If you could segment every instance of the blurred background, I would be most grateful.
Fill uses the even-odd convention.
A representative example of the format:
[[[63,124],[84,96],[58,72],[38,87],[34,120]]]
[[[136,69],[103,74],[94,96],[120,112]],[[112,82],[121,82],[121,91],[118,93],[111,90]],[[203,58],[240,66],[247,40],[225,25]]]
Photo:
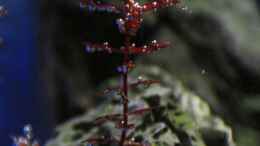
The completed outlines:
[[[120,62],[122,56],[99,54],[86,54],[84,50],[84,41],[101,42],[108,41],[118,47],[122,45],[122,37],[119,33],[114,20],[119,16],[103,13],[90,13],[80,9],[78,0],[43,0],[39,1],[29,0],[0,0],[0,11],[7,10],[7,15],[1,12],[0,25],[0,137],[0,146],[6,146],[11,144],[10,136],[20,133],[20,129],[26,124],[31,123],[36,130],[36,134],[42,142],[53,135],[53,130],[55,126],[94,107],[101,101],[92,97],[103,82],[108,79],[117,75],[114,69]],[[233,128],[235,140],[238,146],[259,146],[260,127],[258,123],[260,122],[260,37],[260,0],[186,0],[175,9],[158,10],[157,13],[150,13],[145,16],[144,23],[136,39],[138,45],[155,39],[164,40],[171,40],[173,48],[163,50],[151,56],[135,57],[134,60],[148,64],[155,64],[166,70],[183,82],[185,86],[206,100],[215,114],[220,116]]]

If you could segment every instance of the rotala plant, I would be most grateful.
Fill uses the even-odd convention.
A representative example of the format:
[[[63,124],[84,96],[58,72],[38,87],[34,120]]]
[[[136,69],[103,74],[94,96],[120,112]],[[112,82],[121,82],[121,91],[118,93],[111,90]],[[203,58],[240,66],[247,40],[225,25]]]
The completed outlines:
[[[40,146],[37,140],[34,139],[33,131],[31,125],[26,125],[25,127],[24,125],[23,131],[23,135],[21,136],[13,137],[13,146]]]
[[[137,109],[131,112],[128,107],[129,99],[128,94],[129,88],[137,86],[141,84],[148,85],[160,82],[156,80],[146,80],[139,78],[135,83],[129,83],[128,79],[128,75],[129,71],[135,67],[134,61],[130,59],[131,55],[136,55],[149,54],[163,48],[169,47],[170,44],[167,42],[159,42],[154,40],[147,44],[142,46],[137,46],[132,41],[135,36],[140,28],[143,21],[143,13],[175,5],[179,3],[179,0],[157,0],[140,4],[134,0],[124,0],[123,4],[120,5],[104,3],[101,3],[94,0],[83,0],[80,5],[83,8],[88,10],[88,12],[105,12],[120,15],[120,17],[115,21],[118,26],[119,32],[123,34],[124,38],[124,45],[120,48],[114,48],[109,42],[97,43],[87,42],[85,47],[88,53],[100,52],[113,53],[118,53],[122,54],[123,58],[122,65],[117,68],[117,70],[121,75],[122,83],[117,87],[108,88],[103,92],[106,93],[113,91],[117,92],[121,96],[123,109],[122,113],[117,113],[103,116],[96,119],[95,124],[101,124],[108,121],[111,121],[115,123],[115,127],[121,130],[121,136],[117,137],[92,137],[84,141],[91,145],[98,144],[107,145],[112,144],[116,144],[120,146],[146,146],[150,144],[136,142],[128,136],[128,130],[134,128],[135,128],[135,124],[129,122],[129,116],[140,115],[146,112],[150,112],[154,108],[147,108]]]

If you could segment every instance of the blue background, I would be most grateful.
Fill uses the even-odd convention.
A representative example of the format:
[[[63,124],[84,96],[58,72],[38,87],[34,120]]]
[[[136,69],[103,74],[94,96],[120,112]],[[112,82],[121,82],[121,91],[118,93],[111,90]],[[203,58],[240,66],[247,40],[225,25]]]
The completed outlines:
[[[20,134],[22,126],[28,123],[32,124],[37,136],[43,141],[48,137],[52,128],[52,116],[47,99],[43,93],[39,77],[38,70],[40,68],[38,58],[39,48],[38,44],[39,10],[38,0],[7,0],[3,1],[1,0],[0,5],[3,5],[8,11],[8,15],[0,19],[0,35],[4,40],[4,47],[0,48],[0,146],[9,146],[11,141],[10,136],[13,135]]]

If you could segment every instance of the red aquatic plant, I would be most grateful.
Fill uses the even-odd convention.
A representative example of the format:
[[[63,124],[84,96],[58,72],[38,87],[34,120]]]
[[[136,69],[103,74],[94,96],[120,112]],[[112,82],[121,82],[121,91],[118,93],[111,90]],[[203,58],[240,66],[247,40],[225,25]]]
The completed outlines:
[[[15,136],[11,138],[13,138],[13,146],[40,146],[37,140],[34,139],[34,136],[33,131],[31,125],[26,125],[25,127],[24,125],[23,131],[23,135],[19,136]]]
[[[112,114],[103,116],[96,119],[95,122],[98,125],[105,123],[103,122],[111,121],[115,123],[115,127],[121,130],[121,135],[119,138],[113,137],[105,138],[107,137],[94,137],[90,138],[85,141],[89,144],[103,144],[107,145],[113,143],[122,146],[144,146],[149,144],[143,143],[136,142],[128,138],[128,130],[134,128],[135,128],[135,124],[129,122],[129,116],[133,116],[142,115],[143,113],[150,112],[154,108],[144,108],[129,112],[128,104],[129,100],[128,93],[129,88],[135,87],[139,85],[148,85],[160,82],[156,80],[149,80],[139,79],[133,83],[128,82],[128,72],[136,66],[130,58],[131,55],[149,54],[159,50],[163,48],[169,47],[170,43],[168,42],[159,42],[154,40],[147,44],[142,46],[136,46],[132,40],[140,28],[143,21],[143,14],[146,12],[175,5],[179,3],[179,0],[155,0],[151,2],[147,2],[143,4],[140,4],[134,0],[124,0],[123,4],[119,5],[107,3],[101,3],[94,0],[82,0],[80,4],[81,7],[88,10],[90,12],[105,12],[114,14],[118,14],[121,16],[116,21],[120,33],[122,33],[124,37],[124,46],[117,48],[113,47],[109,42],[99,43],[86,42],[85,48],[88,53],[100,52],[113,53],[117,53],[122,54],[123,58],[122,65],[117,68],[117,70],[121,75],[122,80],[122,84],[116,87],[111,87],[106,89],[102,94],[105,94],[111,92],[117,92],[121,96],[123,109],[122,113]]]

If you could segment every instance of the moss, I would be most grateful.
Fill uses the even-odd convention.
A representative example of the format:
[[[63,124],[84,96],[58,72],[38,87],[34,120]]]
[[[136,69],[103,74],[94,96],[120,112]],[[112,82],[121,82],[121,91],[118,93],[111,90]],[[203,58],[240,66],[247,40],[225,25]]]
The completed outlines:
[[[156,110],[149,114],[144,115],[144,116],[130,117],[131,121],[136,124],[136,130],[128,133],[133,137],[141,136],[153,145],[172,146],[172,144],[190,143],[190,146],[206,146],[205,139],[202,135],[201,130],[206,128],[215,131],[222,131],[228,135],[224,141],[228,141],[229,146],[233,146],[232,134],[230,128],[226,126],[222,120],[211,114],[210,109],[205,101],[204,102],[201,98],[184,87],[181,82],[175,79],[168,73],[154,66],[142,66],[137,68],[137,71],[130,74],[134,77],[138,76],[137,72],[141,70],[146,78],[161,79],[161,85],[154,85],[147,87],[144,91],[134,90],[131,93],[135,98],[131,100],[129,104],[130,108],[139,107],[146,107],[155,104],[159,105],[160,110]],[[79,144],[79,142],[92,135],[96,135],[105,131],[109,134],[113,133],[113,135],[119,135],[119,132],[111,122],[99,127],[96,127],[90,124],[96,117],[109,113],[118,113],[121,111],[121,107],[119,103],[112,103],[108,100],[107,102],[79,117],[74,118],[63,125],[59,126],[57,137],[49,141],[48,146],[69,146]],[[79,130],[83,131],[84,133],[78,133]],[[107,83],[114,83],[111,81]],[[110,99],[114,97],[107,97]],[[163,129],[162,126],[166,126]],[[86,126],[88,130],[86,132]]]

